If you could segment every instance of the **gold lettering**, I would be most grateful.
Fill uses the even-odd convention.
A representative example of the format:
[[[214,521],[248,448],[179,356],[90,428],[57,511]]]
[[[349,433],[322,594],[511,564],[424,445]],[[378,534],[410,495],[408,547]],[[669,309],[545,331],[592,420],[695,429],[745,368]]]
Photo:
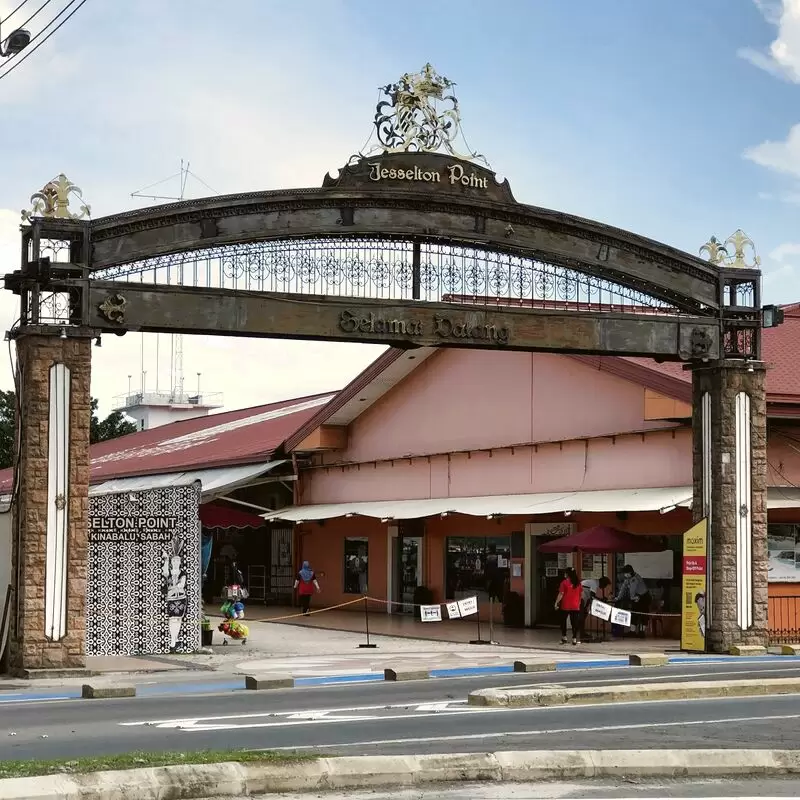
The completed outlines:
[[[370,180],[375,181],[380,181],[381,178],[380,173],[380,169],[378,164],[372,164],[370,168]]]
[[[345,333],[353,333],[358,329],[359,321],[356,316],[347,311],[341,311],[339,318],[339,326]]]
[[[449,174],[449,179],[451,186],[461,181],[464,175],[463,167],[458,164],[447,166]]]
[[[397,170],[395,169],[390,169],[389,172],[389,178],[391,179],[395,179],[398,177]]]
[[[390,320],[386,322],[387,328],[387,332],[393,334],[406,334],[407,332],[406,323],[401,320]]]

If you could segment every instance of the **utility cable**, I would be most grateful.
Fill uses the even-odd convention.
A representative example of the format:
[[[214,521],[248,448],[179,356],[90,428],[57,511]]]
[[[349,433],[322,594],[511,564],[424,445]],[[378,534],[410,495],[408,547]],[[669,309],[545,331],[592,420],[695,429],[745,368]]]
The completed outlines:
[[[29,0],[22,0],[22,2],[15,8],[4,18],[0,21],[0,25],[4,24],[26,4]]]
[[[7,70],[0,74],[0,81],[8,75],[29,57],[74,16],[88,0],[81,0],[78,4],[65,19],[60,22],[54,29],[37,44],[31,48],[29,44],[21,58],[16,58]],[[31,43],[37,39],[72,6],[78,1],[76,0],[71,0],[59,14],[54,17],[36,36],[32,38]]]
[[[28,17],[25,21],[15,27],[23,29],[50,4],[53,0],[45,0],[41,6]],[[18,9],[15,9],[15,11],[22,7],[18,5]],[[25,3],[21,4],[24,5]]]

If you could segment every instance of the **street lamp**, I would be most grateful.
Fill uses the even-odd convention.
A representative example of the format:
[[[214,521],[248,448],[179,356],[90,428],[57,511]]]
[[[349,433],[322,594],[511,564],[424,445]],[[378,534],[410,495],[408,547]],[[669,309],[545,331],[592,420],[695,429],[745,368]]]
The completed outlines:
[[[30,42],[31,38],[30,31],[23,29],[16,29],[6,38],[5,43],[0,37],[0,58],[18,55]]]

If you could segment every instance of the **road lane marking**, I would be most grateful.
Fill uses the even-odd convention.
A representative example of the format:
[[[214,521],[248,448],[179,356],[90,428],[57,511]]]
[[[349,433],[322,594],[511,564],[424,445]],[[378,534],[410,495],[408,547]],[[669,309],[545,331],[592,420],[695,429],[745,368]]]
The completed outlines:
[[[4,699],[0,699],[0,706],[7,705],[25,703],[38,703],[61,702],[65,700],[77,699],[75,698],[67,696],[61,697],[33,698]]]
[[[396,709],[405,709],[412,713],[416,710],[424,711],[428,706],[434,705],[438,707],[467,706],[467,698],[454,700],[436,701],[429,703],[418,703],[410,702],[395,704],[386,704],[352,707],[321,709],[296,710],[242,714],[235,714],[201,717],[187,717],[159,720],[149,720],[117,723],[121,726],[131,727],[136,726],[151,726],[164,727],[181,723],[219,722],[227,720],[268,718],[286,718],[299,715],[353,714],[354,712],[389,711]]]
[[[758,717],[742,717],[684,721],[639,723],[602,726],[544,729],[524,731],[508,731],[489,733],[466,734],[443,736],[349,742],[339,742],[326,745],[305,746],[301,745],[251,749],[244,752],[260,752],[278,750],[304,751],[348,747],[359,747],[425,743],[429,742],[436,743],[444,741],[460,741],[495,738],[552,735],[575,733],[589,733],[616,732],[630,730],[687,726],[704,726],[728,723],[763,722],[771,721],[800,719],[800,714],[792,715],[774,715]]]

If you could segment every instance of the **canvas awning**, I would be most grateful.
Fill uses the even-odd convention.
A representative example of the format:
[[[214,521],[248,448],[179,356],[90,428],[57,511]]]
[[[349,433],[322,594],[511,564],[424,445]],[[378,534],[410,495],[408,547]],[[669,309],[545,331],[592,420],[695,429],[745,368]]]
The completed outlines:
[[[769,487],[768,492],[768,509],[800,508],[800,488],[792,487]]]
[[[271,471],[280,465],[288,462],[283,460],[209,469],[127,477],[109,480],[90,487],[90,495],[94,495],[161,488],[184,485],[200,481],[202,488],[202,502],[207,502],[218,496],[247,484],[254,479]]]
[[[515,515],[536,515],[574,512],[667,511],[677,507],[691,507],[692,487],[670,487],[639,489],[484,496],[478,497],[446,498],[325,504],[290,507],[263,515],[265,519],[278,519],[296,522],[326,519],[350,515],[366,516],[381,519],[412,519],[448,513],[456,513],[474,516]]]

